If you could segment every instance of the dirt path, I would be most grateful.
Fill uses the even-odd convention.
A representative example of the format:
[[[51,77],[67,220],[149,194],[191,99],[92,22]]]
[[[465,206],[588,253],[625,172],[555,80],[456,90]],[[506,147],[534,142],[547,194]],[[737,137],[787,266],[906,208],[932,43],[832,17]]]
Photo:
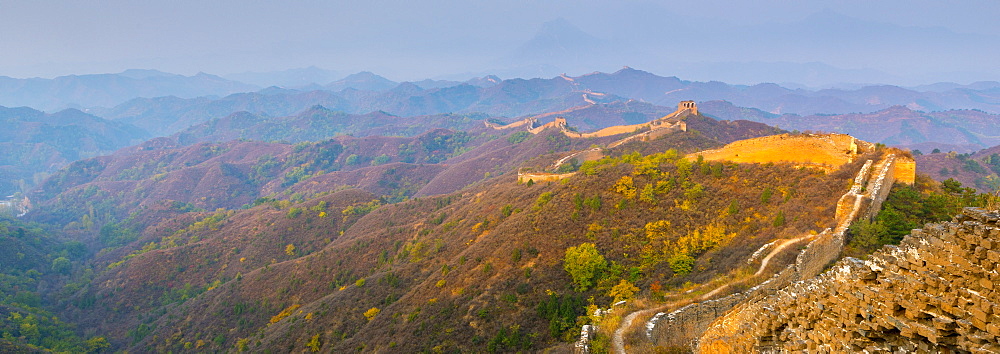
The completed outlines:
[[[633,312],[624,317],[618,328],[613,335],[613,352],[618,353],[626,353],[624,345],[624,334],[627,329],[630,328],[635,319],[641,316],[644,318],[649,315],[671,307],[677,306],[680,302],[679,301],[652,308]],[[797,238],[784,240],[772,250],[763,259],[760,266],[757,271],[752,277],[756,277],[763,273],[773,257],[788,247],[804,240],[808,240],[813,238],[817,235],[805,235]],[[736,283],[741,281],[736,281],[724,284],[709,292],[697,298],[694,302],[699,302],[707,300]]]

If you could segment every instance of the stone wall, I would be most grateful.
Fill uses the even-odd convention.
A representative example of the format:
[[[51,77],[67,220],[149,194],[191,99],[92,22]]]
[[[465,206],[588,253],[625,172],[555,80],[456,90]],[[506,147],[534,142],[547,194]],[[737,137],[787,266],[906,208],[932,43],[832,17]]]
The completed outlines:
[[[543,117],[552,113],[531,117],[505,125],[501,125],[486,121],[484,123],[487,127],[499,130],[521,127],[534,134],[538,134],[549,128],[559,129],[565,136],[572,138],[581,138],[604,137],[636,132],[643,129],[649,129],[648,133],[664,129],[672,129],[667,131],[661,131],[655,136],[647,135],[646,138],[654,137],[679,129],[686,131],[686,124],[677,121],[691,114],[698,115],[698,110],[694,101],[683,101],[679,103],[677,111],[665,116],[646,123],[608,127],[594,132],[582,133],[568,130],[566,119],[562,117],[558,117],[552,122],[540,126],[537,121],[538,117]]]
[[[565,118],[557,117],[554,121],[537,127],[533,124],[528,126],[528,132],[534,134],[538,134],[547,129],[551,128],[555,128],[560,130],[565,133],[567,124]]]
[[[838,206],[835,229],[826,229],[812,241],[797,256],[795,262],[762,283],[744,292],[733,294],[717,300],[710,300],[692,304],[664,316],[657,314],[647,324],[647,338],[657,345],[674,346],[697,346],[698,337],[704,333],[711,323],[740,303],[748,301],[755,301],[771,295],[795,282],[816,276],[839,257],[844,245],[846,232],[853,221],[874,205],[876,209],[881,205],[893,180],[891,177],[894,170],[895,155],[888,155],[876,164],[872,160],[868,160],[857,173],[852,186],[841,198]],[[871,173],[874,164],[877,173]]]
[[[912,157],[906,156],[899,156],[896,161],[894,174],[896,181],[911,185],[915,183],[916,167],[915,161]]]
[[[569,131],[564,129],[563,132],[566,136],[573,138],[582,138],[605,137],[629,133],[634,133],[644,129],[650,129],[642,134],[648,134],[659,131],[659,135],[679,130],[686,131],[686,124],[679,120],[692,113],[688,110],[680,110],[673,113],[649,122],[634,125],[614,126],[605,128],[594,132],[582,133]]]
[[[994,285],[1000,282],[1000,241],[1000,214],[969,207],[951,222],[927,225],[923,230],[915,230],[897,246],[887,246],[866,261],[850,258],[839,261],[830,271],[809,280],[798,282],[759,301],[746,302],[712,324],[699,341],[698,351],[715,353],[767,351],[856,352],[866,351],[913,352],[1000,352],[1000,288]]]
[[[877,169],[878,174],[872,182],[868,185],[865,197],[863,214],[866,218],[871,219],[875,217],[880,210],[881,206],[891,189],[895,181],[897,155],[890,155],[882,161],[882,165]]]
[[[762,299],[795,282],[818,274],[823,268],[838,257],[843,245],[844,237],[843,233],[835,234],[828,229],[807,245],[797,257],[795,263],[791,264],[765,281],[746,291],[729,295],[718,299],[704,301],[687,305],[668,314],[660,313],[647,322],[647,339],[659,346],[696,346],[699,338],[712,323],[741,303]]]
[[[529,117],[509,124],[503,125],[498,124],[487,121],[484,121],[485,126],[491,128],[498,130],[511,129],[511,128],[524,127],[529,130],[533,128],[537,125],[537,117]]]
[[[555,161],[551,168],[554,170],[559,168],[562,164],[574,161],[579,164],[586,161],[591,161],[598,160],[604,157],[603,150],[602,148],[592,148],[590,149],[578,151],[559,159]]]
[[[855,139],[849,135],[841,134],[782,134],[732,142],[719,149],[703,151],[689,155],[688,158],[694,159],[699,155],[710,161],[723,160],[745,163],[787,162],[799,165],[814,167],[832,171],[847,163],[854,161],[858,155],[875,150],[873,144]]]
[[[675,347],[688,346],[713,322],[741,302],[745,301],[747,295],[743,293],[738,293],[715,300],[710,300],[688,305],[670,313],[659,313],[648,322],[646,336],[659,346],[671,346]]]
[[[873,160],[867,160],[857,175],[850,190],[838,200],[838,203],[835,216],[835,220],[842,220],[846,217],[856,208],[860,198],[862,198],[863,190],[869,178]]]
[[[535,183],[550,181],[557,181],[562,179],[567,178],[576,174],[575,172],[559,174],[557,173],[531,172],[522,172],[518,171],[518,183],[527,183],[528,181],[532,181]]]

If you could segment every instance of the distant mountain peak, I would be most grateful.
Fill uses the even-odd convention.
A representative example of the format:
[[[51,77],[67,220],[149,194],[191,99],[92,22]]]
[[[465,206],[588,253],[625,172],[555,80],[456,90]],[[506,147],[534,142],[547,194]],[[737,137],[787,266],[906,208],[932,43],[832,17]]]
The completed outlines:
[[[646,71],[645,71],[633,68],[628,66],[624,66],[623,68],[611,74],[614,75],[637,75],[635,74],[644,75],[655,75],[651,73]]]
[[[331,112],[333,111],[323,105],[317,104],[316,104],[307,109],[306,112],[310,113],[323,112]]]
[[[353,89],[367,91],[384,91],[396,87],[398,83],[376,74],[369,71],[361,71],[329,84],[327,88],[334,91],[340,91],[346,89]]]
[[[362,78],[366,79],[370,78],[377,79],[387,79],[370,71],[363,71],[353,74],[349,75],[344,79],[357,79]]]

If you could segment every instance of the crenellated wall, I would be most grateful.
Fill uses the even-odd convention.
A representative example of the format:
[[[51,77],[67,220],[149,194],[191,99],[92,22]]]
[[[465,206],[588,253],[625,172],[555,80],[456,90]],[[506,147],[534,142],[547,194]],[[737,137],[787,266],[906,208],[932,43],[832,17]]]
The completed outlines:
[[[521,127],[525,127],[527,131],[533,134],[538,134],[547,129],[552,128],[558,129],[566,136],[572,138],[583,138],[604,137],[637,132],[644,129],[649,129],[643,139],[650,138],[649,133],[665,129],[669,131],[660,131],[657,136],[680,129],[686,132],[686,125],[682,120],[685,116],[698,114],[697,106],[694,101],[683,101],[678,104],[677,111],[646,123],[607,127],[594,132],[582,133],[568,130],[566,118],[558,117],[553,121],[542,125],[538,125],[537,118],[545,115],[530,117],[505,125],[500,125],[487,121],[483,123],[488,127],[499,130]]]
[[[484,121],[485,126],[491,128],[498,130],[508,129],[520,127],[525,127],[529,130],[533,128],[537,125],[537,117],[529,117],[524,119],[504,125],[493,123],[488,121]]]
[[[712,353],[781,352],[876,352],[1000,352],[1000,288],[994,284],[1000,283],[1000,213],[968,208],[950,222],[928,225],[922,230],[915,230],[897,246],[887,246],[865,261],[849,258],[840,261],[829,271],[817,277],[796,283],[761,300],[743,303],[709,327],[699,341],[698,351]]]

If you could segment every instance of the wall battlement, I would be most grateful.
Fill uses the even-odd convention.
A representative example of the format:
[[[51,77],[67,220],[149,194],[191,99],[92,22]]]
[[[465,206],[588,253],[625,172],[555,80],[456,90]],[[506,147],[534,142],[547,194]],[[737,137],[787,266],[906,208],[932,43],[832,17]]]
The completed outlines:
[[[696,103],[692,101],[682,101],[675,112],[649,122],[638,124],[607,127],[594,132],[582,133],[569,130],[565,117],[556,117],[554,121],[542,125],[538,125],[538,118],[547,116],[551,113],[530,117],[505,125],[500,125],[487,121],[483,123],[488,127],[499,130],[523,127],[533,134],[538,134],[547,129],[552,128],[558,129],[565,135],[571,138],[581,138],[604,137],[636,132],[648,128],[650,132],[663,129],[681,130],[686,132],[686,126],[682,120],[685,116],[698,114]]]

